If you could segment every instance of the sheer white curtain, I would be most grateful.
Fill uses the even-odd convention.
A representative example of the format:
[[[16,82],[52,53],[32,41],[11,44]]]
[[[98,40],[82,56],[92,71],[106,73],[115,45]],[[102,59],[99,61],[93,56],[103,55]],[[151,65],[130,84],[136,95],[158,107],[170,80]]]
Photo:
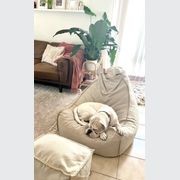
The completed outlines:
[[[119,31],[119,34],[117,38],[117,41],[120,47],[120,49],[117,54],[114,64],[114,66],[120,66],[124,68],[127,72],[129,75],[140,76],[145,76],[145,0],[114,0],[114,9],[113,24],[115,24]]]

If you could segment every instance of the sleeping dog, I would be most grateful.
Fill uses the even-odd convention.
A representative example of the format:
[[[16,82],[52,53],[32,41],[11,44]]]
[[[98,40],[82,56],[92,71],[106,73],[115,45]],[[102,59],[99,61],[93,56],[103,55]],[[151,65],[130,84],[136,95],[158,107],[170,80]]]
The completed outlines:
[[[100,137],[100,139],[105,140],[107,139],[107,135],[106,132],[109,126],[114,127],[117,131],[120,136],[124,135],[118,120],[118,117],[115,111],[109,106],[101,103],[91,102],[87,102],[82,104],[81,104],[75,108],[74,109],[73,111],[75,120],[80,124],[85,126],[86,130],[85,129],[86,135],[87,135],[92,138],[95,138]]]

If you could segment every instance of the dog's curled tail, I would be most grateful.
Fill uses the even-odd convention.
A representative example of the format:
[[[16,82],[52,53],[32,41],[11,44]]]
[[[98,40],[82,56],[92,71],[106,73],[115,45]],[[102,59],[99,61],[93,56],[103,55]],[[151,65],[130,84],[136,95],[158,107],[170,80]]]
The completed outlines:
[[[83,122],[79,119],[78,112],[78,107],[75,107],[73,111],[74,117],[74,118],[77,122],[78,123],[81,125],[85,126],[87,123]]]

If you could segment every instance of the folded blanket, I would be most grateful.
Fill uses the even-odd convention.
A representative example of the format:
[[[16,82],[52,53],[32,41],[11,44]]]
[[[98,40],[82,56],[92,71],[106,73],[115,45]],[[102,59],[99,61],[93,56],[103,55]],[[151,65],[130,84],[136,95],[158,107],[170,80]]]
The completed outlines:
[[[83,72],[82,68],[84,60],[84,50],[82,49],[79,50],[75,55],[71,57],[71,53],[74,46],[74,45],[63,42],[59,44],[60,48],[61,46],[65,47],[65,51],[63,56],[57,60],[67,59],[73,62],[73,72],[71,85],[71,89],[76,91],[79,87],[79,86],[83,79]]]

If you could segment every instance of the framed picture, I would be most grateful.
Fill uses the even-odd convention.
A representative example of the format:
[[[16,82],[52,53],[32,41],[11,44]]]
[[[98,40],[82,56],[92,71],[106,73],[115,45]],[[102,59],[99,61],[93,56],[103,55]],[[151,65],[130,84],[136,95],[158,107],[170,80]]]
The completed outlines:
[[[37,7],[40,9],[47,9],[47,4],[46,0],[37,0]]]
[[[66,4],[66,0],[54,0],[54,7],[60,9],[65,9]]]
[[[77,0],[67,0],[67,9],[72,10],[78,10],[79,8],[79,2],[81,1]]]
[[[34,0],[34,8],[37,8],[37,4],[36,0]]]

